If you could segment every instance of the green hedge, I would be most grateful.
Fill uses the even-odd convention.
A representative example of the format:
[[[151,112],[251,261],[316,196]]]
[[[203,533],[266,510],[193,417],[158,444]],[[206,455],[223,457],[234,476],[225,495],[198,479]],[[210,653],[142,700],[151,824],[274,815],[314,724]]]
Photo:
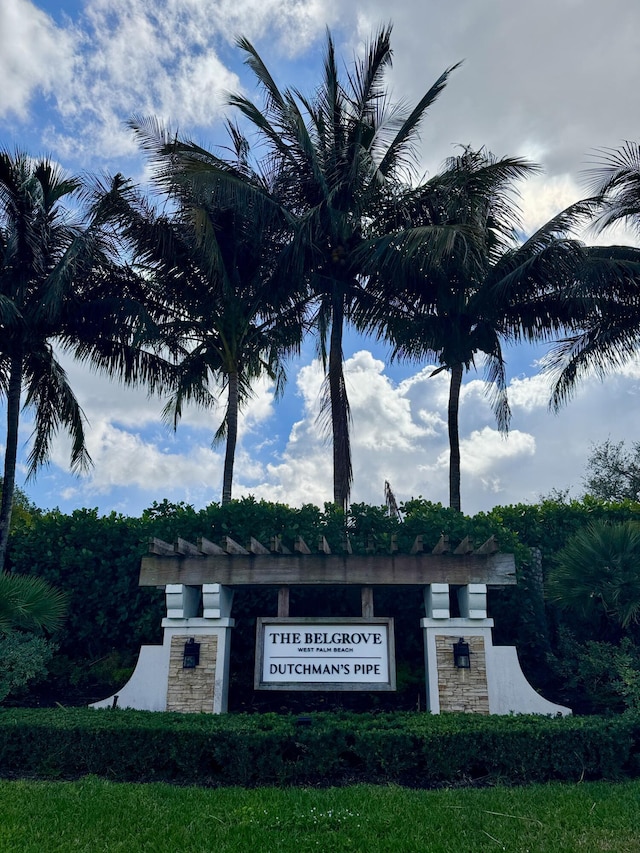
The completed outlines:
[[[426,788],[445,785],[514,784],[552,780],[571,781],[635,777],[640,775],[640,716],[631,714],[608,718],[483,717],[457,714],[434,716],[422,713],[317,713],[305,718],[276,715],[184,715],[121,710],[60,709],[5,709],[0,711],[0,775],[5,777],[72,778],[88,774],[125,782],[163,781],[207,786],[336,785],[355,782],[394,783]]]

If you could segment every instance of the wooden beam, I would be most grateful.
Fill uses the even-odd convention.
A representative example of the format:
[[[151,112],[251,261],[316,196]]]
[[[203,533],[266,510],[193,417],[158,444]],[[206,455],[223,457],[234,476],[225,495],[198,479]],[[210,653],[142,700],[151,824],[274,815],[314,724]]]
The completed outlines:
[[[331,550],[329,545],[326,539],[323,535],[318,535],[318,551],[327,555],[331,555]]]
[[[255,554],[266,555],[270,553],[269,550],[253,537],[250,537],[249,549],[250,553]]]
[[[454,550],[453,553],[456,555],[464,555],[473,552],[474,547],[472,539],[467,535]]]
[[[374,614],[373,587],[368,586],[361,588],[361,600],[362,618],[369,619],[373,618]]]
[[[485,583],[491,586],[516,584],[514,555],[510,554],[473,555],[423,554],[414,555],[402,554],[386,555],[382,554],[359,556],[322,554],[306,555],[224,555],[181,556],[151,555],[142,558],[139,584],[146,586],[162,586],[169,583],[180,583],[198,585],[204,583],[219,583],[230,586],[253,585],[332,585],[355,584],[363,586],[425,585],[431,583],[447,583],[458,585],[473,583]]]
[[[150,554],[163,555],[175,553],[173,545],[155,537],[150,537],[148,544],[148,549]]]
[[[248,555],[249,551],[240,545],[228,536],[224,536],[222,539],[222,546],[225,551],[230,555]]]
[[[413,545],[410,552],[412,555],[423,552],[424,548],[423,535],[416,535]]]
[[[472,553],[479,554],[490,554],[498,552],[498,545],[494,535],[493,535],[480,546]]]
[[[304,540],[301,536],[297,536],[294,545],[294,551],[297,553],[308,555],[312,553],[310,549]]]
[[[432,550],[432,555],[439,555],[447,553],[450,549],[449,542],[449,537],[444,534],[441,534],[440,538]]]
[[[271,552],[281,554],[291,554],[290,550],[282,543],[282,538],[279,534],[271,537],[270,548]]]
[[[290,598],[288,586],[279,587],[278,594],[278,609],[277,616],[281,618],[289,616],[289,604]]]
[[[197,555],[200,553],[197,546],[179,537],[174,544],[174,550],[177,554],[186,555]]]
[[[197,539],[198,550],[203,554],[210,555],[227,555],[226,551],[218,545],[203,537]]]

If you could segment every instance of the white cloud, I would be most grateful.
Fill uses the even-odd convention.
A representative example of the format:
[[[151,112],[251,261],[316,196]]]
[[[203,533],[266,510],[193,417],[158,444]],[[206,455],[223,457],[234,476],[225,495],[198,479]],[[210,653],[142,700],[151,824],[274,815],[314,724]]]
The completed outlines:
[[[87,163],[97,158],[131,157],[137,148],[124,122],[133,115],[153,115],[188,134],[198,128],[215,128],[224,116],[226,92],[241,89],[240,78],[220,56],[239,34],[253,39],[268,38],[270,46],[289,56],[302,53],[335,17],[335,5],[332,0],[301,3],[297,0],[159,0],[151,6],[146,0],[88,0],[75,19],[60,27],[29,0],[7,0],[0,11],[0,68],[5,82],[0,95],[0,114],[12,110],[26,120],[28,103],[35,89],[54,97],[59,116],[41,129],[43,140],[54,147],[59,156]],[[241,60],[239,52],[233,54],[237,66]]]
[[[28,0],[4,0],[0,6],[0,78],[2,82],[0,89],[0,115],[14,113],[21,119],[27,119],[29,104],[35,92],[40,91],[48,95],[57,89],[68,85],[70,74],[70,58],[73,53],[73,34],[58,27],[49,16]]]

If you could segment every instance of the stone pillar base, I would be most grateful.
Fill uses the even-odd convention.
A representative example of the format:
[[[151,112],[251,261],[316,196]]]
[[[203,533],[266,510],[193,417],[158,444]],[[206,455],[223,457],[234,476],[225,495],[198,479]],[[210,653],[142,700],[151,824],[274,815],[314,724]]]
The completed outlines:
[[[227,712],[229,677],[230,636],[234,620],[229,618],[167,618],[163,620],[164,638],[162,646],[143,646],[135,669],[130,679],[117,694],[89,706],[95,708],[107,708],[115,706],[125,708],[134,708],[139,710],[220,713]],[[182,662],[185,643],[192,637],[200,645],[200,664],[194,669],[183,669]]]
[[[549,702],[539,695],[527,681],[520,667],[515,647],[494,647],[492,641],[493,620],[460,618],[439,619],[425,618],[421,620],[424,635],[427,694],[427,708],[432,713],[459,711],[486,714],[524,714],[564,715],[572,713],[569,708]],[[453,646],[460,638],[469,644],[471,664],[470,669],[457,669],[454,664]]]

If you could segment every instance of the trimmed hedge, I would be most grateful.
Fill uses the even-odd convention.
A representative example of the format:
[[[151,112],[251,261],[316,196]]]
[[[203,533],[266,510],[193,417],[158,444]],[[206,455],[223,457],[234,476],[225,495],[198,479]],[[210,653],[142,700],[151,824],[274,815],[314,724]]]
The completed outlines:
[[[570,781],[640,777],[640,716],[548,718],[527,716],[487,717],[454,714],[437,716],[424,713],[317,713],[304,718],[276,715],[189,715],[122,710],[58,709],[0,709],[0,775],[5,777],[72,778],[91,774],[122,782],[160,781],[207,786],[337,785],[356,782],[393,783],[425,788],[448,785],[515,784],[553,780]]]

